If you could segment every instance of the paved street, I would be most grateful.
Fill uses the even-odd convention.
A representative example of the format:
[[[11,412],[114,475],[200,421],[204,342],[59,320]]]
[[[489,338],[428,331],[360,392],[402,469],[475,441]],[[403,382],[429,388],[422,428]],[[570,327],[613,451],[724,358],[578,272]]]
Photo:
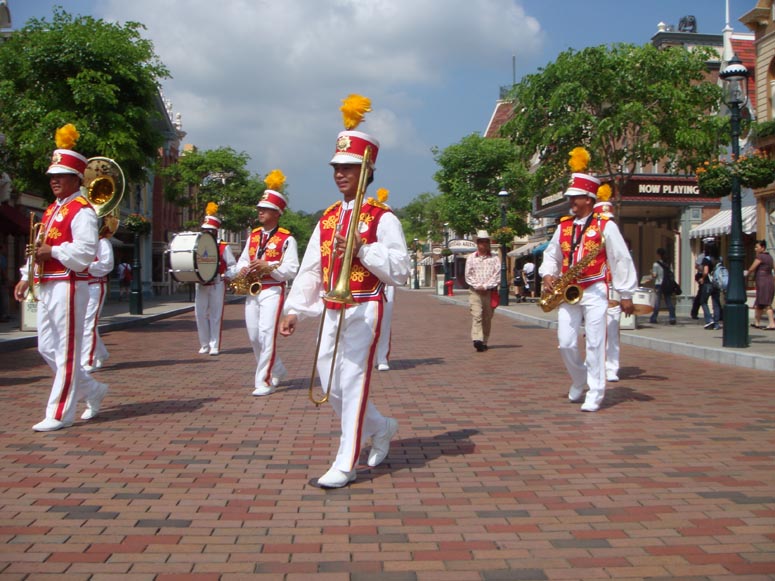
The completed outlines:
[[[33,347],[0,354],[0,579],[84,579],[226,580],[242,578],[341,580],[686,579],[775,579],[775,405],[771,372],[714,363],[624,344],[620,383],[610,385],[602,411],[588,415],[566,401],[568,379],[557,352],[555,330],[498,314],[487,353],[475,353],[470,338],[467,308],[427,292],[396,292],[391,372],[373,372],[372,400],[384,414],[397,418],[401,425],[387,461],[375,470],[359,465],[357,481],[345,490],[323,491],[309,484],[328,469],[337,445],[338,423],[327,405],[317,410],[306,395],[317,324],[306,320],[293,338],[280,340],[280,353],[291,374],[278,392],[266,398],[251,397],[255,361],[244,329],[242,304],[227,304],[221,356],[199,355],[193,312],[105,334],[111,358],[98,376],[112,386],[98,418],[55,433],[35,433],[29,428],[42,418],[52,376]]]

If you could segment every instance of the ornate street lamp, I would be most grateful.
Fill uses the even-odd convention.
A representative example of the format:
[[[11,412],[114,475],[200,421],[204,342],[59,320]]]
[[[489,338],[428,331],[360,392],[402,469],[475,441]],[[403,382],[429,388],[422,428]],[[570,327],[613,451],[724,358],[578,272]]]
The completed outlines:
[[[501,276],[499,296],[499,306],[508,306],[509,302],[509,293],[507,277],[507,253],[506,244],[501,243],[500,247],[501,255]],[[498,195],[500,201],[501,215],[501,227],[503,230],[506,226],[506,211],[509,194],[506,190],[501,190]]]
[[[739,176],[733,171],[731,179],[731,235],[728,255],[729,283],[724,311],[723,334],[723,346],[727,347],[744,348],[749,346],[748,321],[749,319],[743,272],[744,249],[743,242],[741,199],[741,186]],[[737,162],[740,152],[739,140],[740,132],[741,108],[746,104],[749,72],[735,53],[719,76],[724,81],[724,98],[731,114],[731,150],[733,163]]]

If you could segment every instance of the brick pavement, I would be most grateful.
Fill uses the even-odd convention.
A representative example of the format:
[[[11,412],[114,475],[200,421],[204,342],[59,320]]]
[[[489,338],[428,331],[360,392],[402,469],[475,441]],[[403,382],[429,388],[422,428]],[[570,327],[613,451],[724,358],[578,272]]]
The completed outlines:
[[[345,490],[323,491],[309,484],[329,467],[335,450],[338,425],[328,407],[316,410],[306,397],[316,324],[310,321],[279,347],[291,374],[281,390],[267,398],[251,398],[254,363],[242,321],[242,305],[227,305],[223,352],[219,357],[200,356],[191,313],[104,335],[112,357],[99,378],[112,384],[99,418],[59,432],[37,435],[29,427],[41,418],[52,376],[33,348],[0,355],[0,578],[5,579],[191,579],[195,580],[252,578],[345,580],[656,579],[775,579],[775,420],[770,373],[717,365],[624,345],[621,382],[609,390],[603,410],[587,415],[565,401],[568,381],[556,351],[555,332],[497,316],[489,352],[475,353],[468,338],[468,310],[425,293],[398,292],[394,326],[392,371],[374,374],[373,401],[402,425],[387,462],[376,470],[360,465],[357,482]]]

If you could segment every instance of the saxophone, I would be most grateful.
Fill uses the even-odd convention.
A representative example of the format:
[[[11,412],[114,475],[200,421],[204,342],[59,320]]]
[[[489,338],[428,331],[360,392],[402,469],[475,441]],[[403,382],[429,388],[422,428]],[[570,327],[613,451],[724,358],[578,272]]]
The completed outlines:
[[[538,303],[539,307],[545,312],[550,312],[559,306],[562,302],[566,302],[571,305],[579,302],[583,295],[583,288],[574,282],[584,269],[592,263],[603,249],[605,245],[605,241],[603,237],[600,244],[595,247],[567,270],[555,283],[552,292],[543,292]]]
[[[244,276],[240,275],[237,276],[229,282],[229,289],[236,295],[244,295],[257,296],[261,291],[263,286],[260,279],[277,269],[282,264],[282,260],[269,264],[264,267],[249,271]]]

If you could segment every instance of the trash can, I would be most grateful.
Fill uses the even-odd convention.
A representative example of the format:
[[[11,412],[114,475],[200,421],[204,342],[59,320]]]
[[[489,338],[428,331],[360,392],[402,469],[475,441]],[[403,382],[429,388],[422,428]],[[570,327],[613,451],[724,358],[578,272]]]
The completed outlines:
[[[440,296],[444,296],[445,294],[444,280],[442,279],[438,279],[437,282],[437,295]]]
[[[446,296],[453,296],[454,294],[453,292],[454,282],[453,280],[449,280],[444,283],[446,290]]]

